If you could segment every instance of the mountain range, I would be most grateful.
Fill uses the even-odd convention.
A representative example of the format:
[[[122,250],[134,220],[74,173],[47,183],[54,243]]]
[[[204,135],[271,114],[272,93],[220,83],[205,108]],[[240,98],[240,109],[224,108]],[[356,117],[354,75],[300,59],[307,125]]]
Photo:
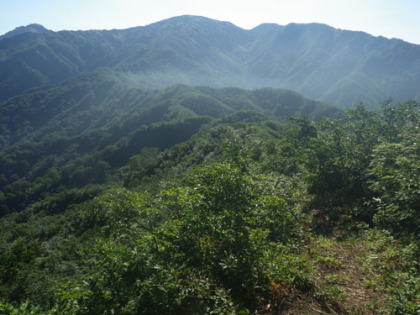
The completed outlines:
[[[20,27],[0,37],[0,314],[315,314],[420,314],[420,158],[420,102],[409,100],[420,96],[420,47],[402,41],[336,29],[320,24],[261,25],[248,31],[228,23],[195,16],[181,16],[146,26],[123,30],[54,32],[36,24]]]
[[[380,102],[389,99],[399,102],[420,98],[420,46],[399,40],[372,36],[366,33],[336,29],[322,24],[291,24],[284,26],[273,24],[263,24],[251,30],[242,29],[228,22],[223,22],[196,16],[180,16],[161,21],[150,25],[122,30],[60,31],[54,32],[36,24],[18,28],[0,37],[0,103],[29,89],[58,84],[76,75],[105,68],[121,81],[131,86],[139,88],[163,88],[178,84],[215,87],[237,87],[249,89],[269,87],[295,90],[307,97],[343,108],[362,102],[369,107],[376,107]]]

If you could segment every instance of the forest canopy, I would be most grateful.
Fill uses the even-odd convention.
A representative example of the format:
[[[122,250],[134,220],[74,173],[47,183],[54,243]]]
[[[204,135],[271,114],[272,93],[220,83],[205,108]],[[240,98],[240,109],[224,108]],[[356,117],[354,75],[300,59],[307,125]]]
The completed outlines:
[[[279,312],[295,307],[297,297],[312,296],[312,305],[339,312],[348,309],[345,279],[335,258],[321,254],[341,244],[363,244],[366,268],[363,289],[373,296],[357,309],[364,310],[381,308],[384,312],[411,314],[418,312],[420,239],[419,178],[419,103],[412,101],[396,105],[385,103],[378,109],[372,111],[359,104],[338,118],[323,118],[317,121],[297,116],[273,120],[257,111],[235,111],[212,98],[223,91],[210,90],[213,96],[194,95],[163,103],[155,109],[198,110],[200,102],[215,104],[212,110],[220,108],[220,112],[211,116],[188,115],[184,118],[155,123],[128,132],[128,136],[116,140],[115,135],[130,128],[131,119],[108,125],[115,130],[90,131],[79,138],[61,135],[56,141],[32,143],[24,138],[2,151],[2,163],[17,163],[12,174],[6,176],[0,196],[4,215],[0,222],[0,290],[2,298],[0,310],[52,314],[226,313]],[[32,159],[32,150],[46,150],[49,154]],[[326,238],[336,239],[334,245],[326,245]],[[265,109],[274,113],[267,99]],[[369,268],[379,268],[377,273],[369,273]],[[325,269],[331,273],[319,276]],[[168,142],[168,135],[177,137]],[[105,138],[116,143],[107,144]]]

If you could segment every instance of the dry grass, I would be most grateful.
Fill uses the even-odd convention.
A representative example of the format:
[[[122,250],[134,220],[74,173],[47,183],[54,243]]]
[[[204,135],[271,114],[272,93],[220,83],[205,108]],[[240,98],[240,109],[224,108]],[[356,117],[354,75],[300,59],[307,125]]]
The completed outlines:
[[[385,294],[379,291],[375,291],[375,286],[368,285],[380,276],[366,266],[365,262],[371,253],[365,241],[361,238],[351,240],[339,241],[333,237],[327,238],[323,236],[312,239],[307,250],[307,258],[313,267],[312,279],[315,284],[315,288],[311,292],[304,294],[296,294],[293,300],[287,302],[284,309],[276,314],[298,315],[309,314],[387,314],[383,309],[385,303]]]

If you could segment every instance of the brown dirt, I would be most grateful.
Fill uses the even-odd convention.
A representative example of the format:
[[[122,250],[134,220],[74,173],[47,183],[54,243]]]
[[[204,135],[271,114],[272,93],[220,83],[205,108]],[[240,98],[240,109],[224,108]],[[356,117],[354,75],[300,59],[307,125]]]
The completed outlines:
[[[377,274],[366,266],[364,262],[369,255],[369,251],[363,239],[358,239],[355,241],[338,241],[333,238],[319,238],[312,241],[307,249],[308,260],[313,263],[313,270],[312,279],[315,284],[315,288],[312,292],[304,294],[296,294],[293,299],[285,303],[285,308],[281,311],[272,314],[300,315],[305,314],[387,314],[382,309],[385,304],[384,293],[372,290],[368,283],[378,278]]]

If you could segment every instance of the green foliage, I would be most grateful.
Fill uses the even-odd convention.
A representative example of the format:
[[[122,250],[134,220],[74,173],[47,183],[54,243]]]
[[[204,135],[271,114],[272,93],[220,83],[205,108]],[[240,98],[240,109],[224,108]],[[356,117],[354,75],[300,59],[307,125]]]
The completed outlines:
[[[85,236],[92,231],[96,235],[93,247],[89,246],[91,253],[87,255],[94,265],[95,272],[86,280],[81,283],[67,283],[56,295],[56,307],[61,310],[72,309],[81,314],[118,313],[126,314],[137,313],[217,313],[228,314],[255,309],[261,299],[270,299],[270,279],[281,282],[286,281],[291,285],[299,285],[298,280],[304,282],[304,266],[291,274],[279,265],[287,262],[276,259],[276,264],[268,259],[274,259],[276,248],[273,242],[286,244],[301,236],[296,231],[300,217],[283,198],[266,195],[253,201],[257,187],[247,172],[245,160],[238,145],[232,144],[226,147],[227,160],[193,172],[187,181],[188,187],[174,187],[160,192],[153,196],[119,189],[110,191],[79,212],[76,225]],[[266,213],[270,219],[266,222],[261,219]]]
[[[374,114],[369,112],[363,107],[360,106],[349,112],[346,117],[340,120],[325,120],[321,123],[316,138],[313,138],[309,146],[311,147],[309,167],[317,169],[310,181],[310,192],[316,193],[319,196],[326,195],[321,202],[326,202],[333,206],[337,206],[345,204],[351,206],[352,202],[359,202],[360,199],[366,197],[366,171],[370,161],[369,157],[376,142],[378,135],[375,130],[370,131],[375,124],[375,118]]]
[[[403,234],[418,234],[419,218],[418,203],[418,151],[418,104],[412,101],[394,106],[385,103],[377,112],[369,112],[363,106],[358,106],[348,112],[342,120],[325,120],[319,124],[316,137],[309,139],[308,148],[309,190],[314,196],[309,206],[318,210],[315,220],[319,220],[322,229],[332,228],[338,221],[347,226],[363,221],[371,225],[376,224]]]
[[[274,87],[283,86],[300,92],[313,98],[346,108],[363,99],[372,108],[385,98],[392,97],[399,102],[418,96],[419,67],[418,67],[419,46],[399,41],[373,37],[363,33],[338,30],[317,24],[277,26],[273,24],[259,26],[252,30],[243,30],[229,23],[211,20],[202,17],[184,16],[166,20],[143,27],[122,30],[74,32],[54,32],[50,31],[15,33],[0,38],[0,70],[3,75],[0,81],[0,101],[4,101],[29,89],[52,85],[90,70],[106,70],[114,73],[122,81],[135,86],[150,89],[162,88],[176,84],[225,87],[237,86],[245,88]],[[292,94],[281,96],[288,104],[287,113],[293,111],[298,97]],[[314,103],[309,102],[299,109],[300,114],[310,116]],[[196,106],[208,114],[222,110],[224,106],[207,107]],[[323,114],[329,112],[334,116],[334,109],[324,109]]]
[[[420,249],[418,239],[414,240],[405,240],[405,242],[396,239],[388,232],[380,231],[382,232],[374,231],[369,235],[371,246],[375,253],[370,256],[367,262],[368,266],[380,272],[380,278],[375,284],[377,290],[385,290],[387,293],[387,306],[392,314],[417,314],[420,310],[420,270],[419,266]]]
[[[1,151],[0,198],[3,216],[0,221],[0,293],[3,299],[1,306],[9,312],[32,312],[81,314],[196,313],[240,314],[266,310],[281,311],[295,294],[310,294],[323,303],[330,301],[343,302],[347,294],[331,281],[335,274],[325,276],[315,291],[308,271],[315,258],[305,255],[306,240],[318,233],[330,232],[341,237],[373,227],[389,230],[388,236],[375,241],[375,254],[365,263],[379,268],[380,277],[368,279],[365,286],[385,292],[391,313],[416,313],[419,288],[418,283],[419,189],[418,103],[410,102],[393,106],[384,103],[379,110],[371,111],[360,105],[348,111],[344,117],[315,122],[307,118],[295,117],[282,122],[269,120],[262,113],[270,115],[280,110],[275,103],[289,94],[273,90],[244,91],[239,89],[229,90],[248,101],[243,104],[254,111],[235,111],[242,108],[221,90],[178,86],[162,91],[120,91],[119,97],[131,102],[127,109],[135,108],[136,97],[141,98],[139,112],[129,110],[99,129],[99,120],[78,136],[65,128],[47,136],[57,122],[40,129],[32,136],[22,128],[21,139]],[[104,109],[104,118],[115,113],[116,108],[98,102],[95,110]],[[338,261],[328,256],[315,262],[320,265],[330,267]],[[210,103],[217,106],[209,111],[214,117],[199,116]],[[300,101],[293,93],[289,101]],[[386,241],[393,245],[388,251]]]
[[[0,167],[3,171],[0,178],[0,187],[2,202],[0,215],[15,211],[20,211],[34,202],[41,201],[66,189],[81,188],[90,184],[101,185],[121,180],[120,169],[129,163],[130,158],[141,153],[143,149],[154,148],[162,151],[187,140],[202,129],[230,123],[240,123],[245,121],[260,123],[267,120],[265,114],[281,120],[286,114],[298,115],[301,107],[310,101],[290,91],[276,90],[258,90],[253,92],[237,89],[246,103],[237,104],[230,99],[228,90],[177,86],[163,90],[147,91],[137,89],[123,83],[108,70],[103,69],[80,75],[57,86],[30,91],[21,96],[10,99],[0,105],[0,127],[4,136],[1,151]],[[140,186],[142,177],[151,176],[160,165],[151,164],[143,170],[131,163],[129,174],[124,179],[126,187]],[[322,110],[325,105],[316,103],[312,111]],[[287,104],[289,94],[293,94],[294,104]],[[254,112],[243,112],[251,107]]]
[[[420,235],[420,201],[419,197],[420,187],[420,171],[419,156],[420,152],[418,128],[419,128],[419,104],[414,102],[410,102],[394,108],[385,107],[383,111],[388,132],[386,134],[388,141],[376,147],[373,153],[373,157],[370,170],[373,177],[371,184],[371,188],[375,193],[377,198],[374,199],[373,206],[377,208],[378,213],[375,217],[377,224],[393,230],[398,233]]]
[[[0,301],[0,313],[6,315],[28,315],[41,314],[45,314],[41,309],[40,307],[32,305],[29,301],[23,302],[22,303],[18,305],[14,305],[9,303],[5,301]]]

